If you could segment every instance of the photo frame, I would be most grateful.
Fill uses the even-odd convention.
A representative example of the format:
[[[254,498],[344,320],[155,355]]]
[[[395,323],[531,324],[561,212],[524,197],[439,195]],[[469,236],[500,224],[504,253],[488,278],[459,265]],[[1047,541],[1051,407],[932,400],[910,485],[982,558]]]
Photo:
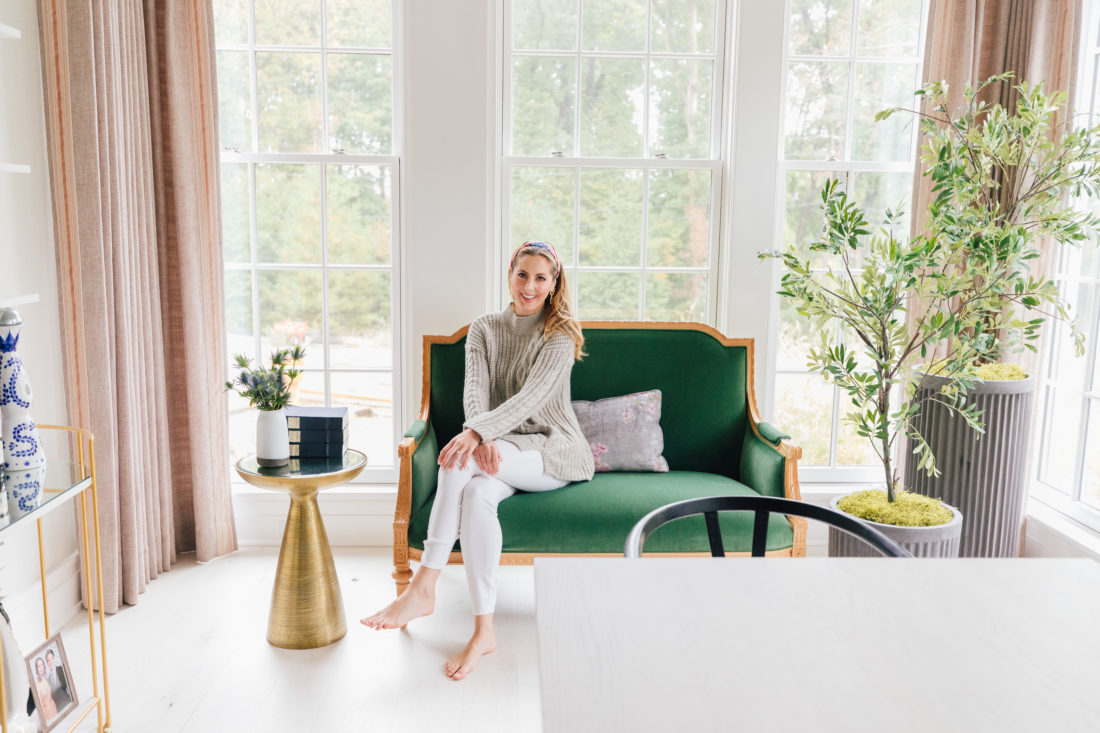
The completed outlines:
[[[76,688],[60,634],[54,634],[25,658],[31,693],[43,732],[47,733],[56,727],[65,717],[78,707],[78,701]]]

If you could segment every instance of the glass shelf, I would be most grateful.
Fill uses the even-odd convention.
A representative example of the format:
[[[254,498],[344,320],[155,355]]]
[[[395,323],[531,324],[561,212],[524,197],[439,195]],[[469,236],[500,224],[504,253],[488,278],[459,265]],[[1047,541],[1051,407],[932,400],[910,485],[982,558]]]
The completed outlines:
[[[78,464],[64,461],[47,461],[45,487],[39,507],[32,512],[10,522],[6,527],[0,528],[0,536],[17,525],[29,523],[31,520],[38,519],[62,505],[70,502],[91,484],[91,476],[84,477]]]

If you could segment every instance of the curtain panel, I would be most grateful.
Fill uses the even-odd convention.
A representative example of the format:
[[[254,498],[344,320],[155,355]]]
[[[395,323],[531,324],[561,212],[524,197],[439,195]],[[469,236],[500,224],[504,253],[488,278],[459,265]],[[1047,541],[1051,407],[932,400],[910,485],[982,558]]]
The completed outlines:
[[[109,613],[136,602],[148,582],[167,570],[180,552],[195,551],[200,562],[237,549],[229,484],[223,379],[225,367],[213,27],[209,0],[40,0],[39,7],[49,161],[54,217],[67,397],[71,420],[95,432],[103,575],[102,609]],[[86,591],[86,603],[97,596]]]
[[[1082,12],[1081,0],[930,0],[922,82],[945,81],[949,86],[949,107],[956,110],[963,105],[963,92],[967,84],[975,86],[989,77],[1010,71],[1015,75],[1009,83],[997,82],[987,87],[979,97],[988,103],[1000,104],[1013,113],[1019,93],[1012,87],[1022,81],[1043,82],[1045,91],[1065,91],[1069,96],[1067,108],[1060,111],[1058,123],[1065,123],[1072,113]],[[924,165],[918,165],[915,174],[912,204],[913,235],[922,231],[926,212],[932,199],[930,178],[924,176]],[[1043,247],[1041,257],[1031,266],[1034,273],[1049,276],[1052,271],[1054,253],[1050,247]],[[1033,372],[1038,368],[1038,357],[1030,351],[1014,357],[1026,371]],[[909,323],[916,323],[922,313],[919,307],[910,312]],[[1002,190],[1007,196],[1014,182],[1002,182]]]

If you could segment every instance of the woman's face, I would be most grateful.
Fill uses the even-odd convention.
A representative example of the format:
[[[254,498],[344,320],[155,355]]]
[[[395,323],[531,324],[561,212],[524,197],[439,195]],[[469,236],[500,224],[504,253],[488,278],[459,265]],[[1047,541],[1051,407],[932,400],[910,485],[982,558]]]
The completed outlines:
[[[35,662],[36,672],[40,678],[44,678],[46,674],[46,665],[43,659],[40,656]]]
[[[533,254],[524,254],[517,258],[509,276],[509,287],[515,313],[519,316],[528,316],[536,314],[543,308],[555,281],[552,263],[544,256]]]

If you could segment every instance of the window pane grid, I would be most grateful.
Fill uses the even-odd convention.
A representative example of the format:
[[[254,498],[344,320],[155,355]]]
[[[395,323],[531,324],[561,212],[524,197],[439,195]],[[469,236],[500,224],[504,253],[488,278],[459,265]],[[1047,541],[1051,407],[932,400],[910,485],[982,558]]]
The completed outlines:
[[[786,198],[784,225],[777,234],[778,246],[811,242],[821,217],[816,208],[823,173],[836,178],[853,199],[863,203],[876,231],[880,223],[873,220],[900,195],[908,208],[917,144],[914,125],[907,126],[909,137],[903,158],[890,160],[899,148],[874,147],[872,137],[876,129],[857,116],[859,104],[879,108],[898,103],[892,99],[878,103],[876,94],[894,92],[892,74],[912,72],[912,87],[906,93],[916,90],[923,56],[923,32],[927,1],[914,0],[906,10],[920,14],[919,23],[913,23],[907,45],[914,53],[869,54],[860,44],[864,34],[871,33],[877,24],[860,22],[865,3],[859,1],[826,3],[815,0],[791,0],[787,21],[786,84],[784,153],[779,163],[782,195]],[[853,467],[869,465],[870,448],[859,461],[860,447],[849,443],[857,437],[842,420],[847,397],[840,388],[832,386],[827,460],[812,462],[837,480],[854,480]],[[833,14],[837,22],[851,24],[816,54],[807,46],[796,47],[793,25],[802,12]],[[795,413],[785,420],[783,400],[776,399],[776,421],[792,432],[798,428]],[[804,369],[790,369],[789,358],[774,372],[792,379],[799,375],[809,378],[813,373]],[[811,271],[822,275],[830,270],[814,258]],[[829,28],[823,16],[806,28]],[[863,468],[865,480],[882,480],[868,468]],[[890,130],[880,134],[888,145],[893,139]],[[907,222],[902,222],[900,236],[908,236]],[[833,122],[828,121],[829,103],[834,105]],[[862,100],[870,91],[871,103]]]
[[[712,301],[712,280],[709,276],[712,268],[712,234],[708,220],[708,231],[704,236],[706,250],[703,261],[694,266],[671,266],[650,260],[650,216],[654,206],[651,187],[656,170],[684,170],[654,167],[641,177],[641,224],[639,234],[638,266],[625,266],[621,264],[581,264],[581,253],[577,247],[567,248],[559,246],[569,275],[585,273],[632,274],[645,282],[646,286],[639,289],[636,316],[638,320],[647,320],[651,307],[649,295],[664,284],[685,286],[686,282],[670,283],[666,280],[655,280],[650,276],[695,275],[703,276],[702,288],[688,286],[688,291],[695,293],[693,300],[703,297],[703,311],[697,311],[692,305],[693,318],[707,319],[706,304]],[[580,166],[575,166],[571,177],[574,219],[571,233],[576,243],[582,240],[581,223],[583,219],[581,205],[584,189]],[[592,302],[583,295],[584,285],[581,281],[594,282],[589,278],[580,277],[573,286],[577,299],[578,310],[582,318],[590,318],[585,302]],[[506,179],[514,181],[514,171],[527,169],[526,165],[506,167]],[[613,309],[618,318],[626,318],[626,312],[621,307]],[[599,173],[603,166],[590,166],[585,171]],[[619,170],[634,171],[642,170],[637,166]],[[712,206],[712,197],[708,191],[707,204]],[[661,307],[660,313],[668,315],[667,309]],[[523,238],[517,233],[513,236],[519,241]]]
[[[858,173],[862,172],[881,173],[913,173],[913,161],[906,162],[870,161],[857,161],[823,160],[819,161],[788,159],[779,161],[780,170],[787,172],[817,172]]]
[[[636,273],[640,272],[653,273],[667,273],[671,274],[680,273],[700,273],[705,274],[710,272],[709,267],[658,267],[648,266],[637,268],[609,266],[583,265],[575,266],[568,266],[567,269],[581,272]]]
[[[1086,501],[1086,492],[1097,485],[1093,479],[1099,467],[1091,457],[1100,445],[1100,427],[1089,417],[1100,413],[1092,409],[1094,400],[1100,399],[1100,394],[1096,393],[1097,329],[1098,313],[1097,278],[1087,274],[1059,274],[1056,278],[1061,296],[1077,308],[1078,327],[1086,333],[1085,354],[1081,358],[1067,352],[1069,325],[1053,320],[1048,327],[1048,353],[1044,359],[1045,369],[1040,381],[1044,403],[1041,422],[1039,480],[1077,501]],[[1059,254],[1059,269],[1073,271],[1080,260],[1080,249],[1062,244]],[[1091,496],[1088,502],[1095,505],[1097,497]],[[1072,441],[1072,450],[1067,444]]]
[[[651,86],[653,71],[652,56],[647,54],[647,58],[643,66],[644,81],[642,123],[643,157],[647,158],[651,157],[650,153],[651,137],[650,133],[651,123],[651,98],[652,90]],[[646,24],[645,28],[646,50],[650,51],[651,34],[652,2],[646,2]],[[648,205],[643,204],[642,213],[642,241],[646,243]],[[643,201],[648,202],[649,175],[645,175],[643,179],[644,192]],[[642,303],[639,308],[639,319],[644,318],[645,310],[644,304],[645,288],[643,287]],[[644,271],[646,247],[642,246],[642,267]],[[708,155],[714,152],[708,148]]]
[[[391,480],[396,435],[393,409],[395,373],[394,264],[391,247],[396,225],[398,155],[393,155],[394,50],[391,45],[329,45],[327,13],[334,0],[318,0],[316,8],[288,3],[267,6],[269,32],[274,12],[286,17],[319,12],[318,43],[257,43],[256,2],[247,2],[247,42],[218,43],[219,67],[225,51],[247,58],[247,82],[232,78],[242,88],[247,84],[249,141],[223,140],[223,182],[230,164],[238,202],[247,180],[248,230],[247,262],[243,261],[239,233],[234,243],[236,256],[226,257],[227,317],[232,323],[231,353],[250,351],[254,361],[265,359],[269,350],[303,338],[311,342],[302,373],[312,387],[303,392],[314,396],[302,404],[352,404],[353,430],[370,453],[373,470],[360,476],[369,480]],[[283,144],[278,137],[262,138],[273,108],[261,109],[263,58],[279,63],[300,58],[315,76],[316,118],[305,120],[304,129],[316,124],[311,146],[290,140],[291,153],[271,147]],[[307,189],[312,191],[309,206],[290,219],[300,225],[303,213],[313,208],[318,246],[315,256],[294,256],[301,248],[300,230],[283,238],[289,249],[277,254],[267,250],[273,209],[263,219],[262,187],[256,177],[263,169],[268,198],[291,192],[274,190],[285,182],[267,175],[279,171],[304,174]],[[365,139],[384,142],[386,155],[337,150],[334,110],[350,118],[358,99],[379,100],[384,110],[381,133]],[[342,107],[335,107],[335,64],[342,59],[386,59],[383,83],[339,100]],[[357,308],[337,310],[334,298],[361,297],[354,286],[369,282],[381,296],[368,301],[385,312],[381,327],[372,326],[367,330],[346,318]],[[343,243],[339,261],[334,259],[334,217],[370,222],[376,240],[349,250]],[[342,198],[332,199],[334,176],[347,175]],[[274,79],[268,90],[283,90],[282,84],[305,80],[284,74]],[[348,77],[344,66],[344,87],[358,87],[364,69],[353,68],[360,78]],[[385,12],[391,35],[396,0],[383,0],[389,7]],[[318,319],[306,324],[293,316],[312,309]],[[354,261],[373,251],[385,261]],[[245,321],[251,324],[246,347],[240,342]],[[293,124],[304,125],[299,115],[285,116]],[[385,401],[385,411],[363,407]],[[372,387],[361,380],[383,380]],[[342,312],[342,324],[332,321]],[[291,320],[278,320],[290,312]],[[375,318],[373,309],[366,317]]]
[[[850,160],[854,157],[852,153],[853,119],[854,112],[856,64],[850,57],[846,60],[847,70],[847,86],[845,100],[845,135],[842,158],[844,160]],[[849,49],[853,54],[858,47],[859,13],[859,2],[853,2],[852,18],[850,33],[850,44]],[[834,435],[838,432],[834,430]]]
[[[858,63],[876,63],[890,64],[902,63],[906,64],[919,62],[921,59],[917,56],[888,56],[842,55],[787,54],[788,62],[831,62]]]
[[[513,51],[514,56],[523,57],[555,58],[576,57],[603,59],[619,59],[645,61],[651,59],[666,60],[715,60],[716,56],[712,53],[656,52],[649,53],[639,52],[611,52],[585,51],[578,54],[576,51],[530,50],[523,49]],[[286,47],[278,47],[277,50],[284,50]],[[881,59],[873,59],[877,62]]]
[[[649,293],[648,280],[646,274],[647,258],[649,250],[649,217],[651,198],[651,184],[652,176],[647,172],[642,178],[641,236],[640,265],[641,279],[640,296],[638,302],[637,320],[646,320],[647,308],[647,297]],[[648,142],[649,114],[643,114],[643,140]],[[650,91],[649,86],[651,67],[646,65],[646,86],[645,99],[648,100]],[[651,2],[647,10],[647,26],[646,37],[649,38],[649,15],[651,11]]]
[[[360,54],[369,55],[392,55],[392,48],[380,47],[343,46],[336,47],[328,46],[261,44],[255,45],[236,43],[218,43],[217,50],[222,51],[242,51],[304,53]]]
[[[652,98],[651,75],[654,60],[710,61],[713,65],[709,86],[709,99],[715,99],[719,80],[720,59],[717,50],[713,52],[654,52],[651,47],[651,31],[652,3],[646,3],[646,35],[645,48],[628,51],[601,50],[586,48],[583,42],[577,42],[573,48],[542,49],[520,48],[514,39],[514,10],[519,0],[507,4],[505,22],[506,44],[509,58],[505,60],[506,111],[510,123],[505,125],[505,156],[516,152],[513,126],[515,115],[515,60],[530,58],[559,59],[573,58],[573,140],[569,150],[561,149],[552,151],[553,155],[570,155],[582,158],[583,118],[591,101],[583,98],[583,82],[585,61],[638,61],[642,66],[641,95],[641,146],[640,157],[647,158],[652,154],[650,102]],[[713,154],[717,141],[718,105],[711,105],[709,112],[709,134],[708,147]],[[577,14],[577,39],[584,39],[583,21],[584,11]],[[716,4],[715,13],[723,9],[720,4]]]
[[[505,2],[504,123],[502,232],[506,257],[519,242],[536,237],[551,240],[560,251],[581,318],[630,319],[687,317],[713,322],[714,295],[713,252],[717,230],[715,201],[723,162],[713,156],[720,140],[718,90],[721,69],[720,44],[713,42],[722,25],[712,19],[724,17],[724,3],[698,2],[700,26],[689,23],[667,32],[698,34],[698,45],[657,45],[655,0],[626,7],[624,19],[602,14],[599,2],[539,6],[537,18],[525,0]],[[698,137],[690,119],[674,133],[689,146],[667,137],[667,129],[657,126],[668,105],[696,94],[667,84],[696,83],[707,134]],[[594,92],[584,84],[593,74],[615,92]],[[568,117],[568,127],[545,124],[547,110]],[[661,9],[670,16],[692,8],[691,3]],[[709,186],[699,190],[693,171],[706,176]],[[655,64],[709,64],[705,66],[656,68]],[[547,27],[533,35],[529,26],[541,22]],[[529,69],[542,68],[539,75],[528,78]],[[539,96],[531,93],[538,85],[545,89]]]
[[[328,227],[328,193],[327,184],[328,178],[322,166],[319,177],[320,190],[321,232],[321,284],[322,332],[324,395],[327,404],[331,404],[335,396],[332,387],[332,377],[330,371],[332,365],[331,350],[331,328],[332,322],[330,318],[328,255],[329,248]],[[328,119],[328,103],[327,64],[322,60],[321,68],[322,76],[322,139],[326,145],[329,140]],[[323,44],[325,38],[324,3],[322,3],[322,14],[321,31]]]
[[[678,169],[697,170],[708,170],[716,173],[720,171],[722,161],[715,159],[656,159],[634,158],[593,158],[558,156],[550,157],[523,156],[504,156],[505,163],[512,167],[524,166],[578,168],[633,168],[649,170],[674,170]]]
[[[392,269],[392,265],[386,264],[332,264],[324,265],[317,263],[258,263],[254,264],[240,263],[226,263],[224,269],[228,271],[235,270],[245,271],[254,269],[259,271],[272,270],[316,270],[327,269],[331,271],[340,271],[344,270],[355,271],[388,271]]]
[[[1096,529],[1100,529],[1100,429],[1100,377],[1097,373],[1100,330],[1100,283],[1095,242],[1087,242],[1080,248],[1062,246],[1058,252],[1056,282],[1060,293],[1076,311],[1078,327],[1086,336],[1084,359],[1067,352],[1067,324],[1052,321],[1047,332],[1041,378],[1041,429],[1036,437],[1040,457],[1035,476],[1042,488],[1035,494],[1059,511]],[[1076,123],[1094,125],[1100,102],[1097,92],[1100,81],[1100,48],[1097,33],[1100,28],[1100,3],[1090,2],[1082,33]],[[1081,200],[1079,206],[1095,211],[1098,204],[1093,200]]]

